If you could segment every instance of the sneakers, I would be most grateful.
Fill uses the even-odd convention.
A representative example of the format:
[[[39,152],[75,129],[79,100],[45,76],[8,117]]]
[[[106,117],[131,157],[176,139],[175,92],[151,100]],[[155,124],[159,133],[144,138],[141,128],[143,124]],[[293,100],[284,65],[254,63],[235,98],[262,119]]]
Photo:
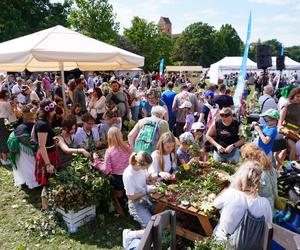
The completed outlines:
[[[122,235],[122,244],[125,249],[127,249],[128,248],[130,243],[132,239],[129,235],[129,233],[132,231],[129,229],[124,229]]]
[[[1,159],[1,163],[3,166],[7,166],[11,164],[12,163],[8,160],[5,160]]]

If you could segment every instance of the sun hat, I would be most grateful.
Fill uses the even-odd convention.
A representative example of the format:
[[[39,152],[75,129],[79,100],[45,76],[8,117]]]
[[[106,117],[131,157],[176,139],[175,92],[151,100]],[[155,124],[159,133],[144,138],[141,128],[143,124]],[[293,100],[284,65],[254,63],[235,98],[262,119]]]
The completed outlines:
[[[268,109],[267,111],[259,115],[262,117],[263,117],[267,116],[272,118],[276,120],[279,120],[280,116],[278,111],[274,109]]]
[[[194,141],[194,137],[191,132],[185,132],[179,136],[179,141],[182,143],[193,143]]]
[[[187,108],[191,108],[192,107],[192,103],[189,101],[184,101],[179,107],[180,109]]]
[[[193,124],[191,128],[192,131],[199,130],[205,130],[205,125],[201,122],[197,122],[193,123]]]

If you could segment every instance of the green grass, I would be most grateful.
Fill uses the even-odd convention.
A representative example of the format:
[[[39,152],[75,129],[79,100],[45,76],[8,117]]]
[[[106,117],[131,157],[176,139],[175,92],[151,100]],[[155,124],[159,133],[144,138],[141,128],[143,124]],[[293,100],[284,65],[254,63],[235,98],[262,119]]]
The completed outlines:
[[[0,167],[0,249],[52,249],[122,249],[122,230],[125,228],[139,229],[137,225],[129,216],[122,218],[112,215],[105,214],[100,222],[99,217],[93,221],[79,228],[77,234],[69,234],[63,225],[61,227],[61,232],[54,236],[47,238],[42,238],[37,236],[29,235],[23,224],[30,219],[40,215],[40,210],[41,206],[40,199],[40,189],[33,190],[23,189],[14,186],[12,172],[9,168]]]

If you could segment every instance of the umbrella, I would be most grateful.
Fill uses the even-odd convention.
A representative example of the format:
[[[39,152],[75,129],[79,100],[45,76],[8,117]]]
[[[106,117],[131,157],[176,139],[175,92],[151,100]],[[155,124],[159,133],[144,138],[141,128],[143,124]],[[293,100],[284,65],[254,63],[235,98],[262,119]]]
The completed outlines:
[[[0,43],[0,71],[22,71],[26,69],[30,71],[56,71],[60,70],[64,83],[64,70],[71,70],[77,68],[84,71],[93,70],[116,70],[120,68],[125,69],[144,66],[144,57],[135,54],[97,40],[68,29],[59,25],[54,27],[21,37],[8,41]],[[66,107],[65,93],[63,88],[63,94],[64,104]]]

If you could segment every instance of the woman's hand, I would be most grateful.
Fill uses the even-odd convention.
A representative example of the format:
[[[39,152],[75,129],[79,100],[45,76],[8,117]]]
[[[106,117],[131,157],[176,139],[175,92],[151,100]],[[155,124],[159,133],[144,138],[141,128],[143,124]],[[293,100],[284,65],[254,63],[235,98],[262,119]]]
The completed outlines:
[[[234,148],[233,144],[230,144],[232,145],[227,146],[225,150],[225,153],[231,153]]]
[[[47,173],[52,174],[54,173],[54,166],[50,164],[46,166]]]
[[[170,173],[166,172],[160,172],[159,175],[161,177],[165,180],[169,180],[171,177]]]
[[[84,149],[80,149],[82,150],[80,151],[85,157],[89,158],[91,155],[89,152]]]
[[[220,153],[225,153],[225,148],[220,145],[219,145],[216,147],[217,149]]]

